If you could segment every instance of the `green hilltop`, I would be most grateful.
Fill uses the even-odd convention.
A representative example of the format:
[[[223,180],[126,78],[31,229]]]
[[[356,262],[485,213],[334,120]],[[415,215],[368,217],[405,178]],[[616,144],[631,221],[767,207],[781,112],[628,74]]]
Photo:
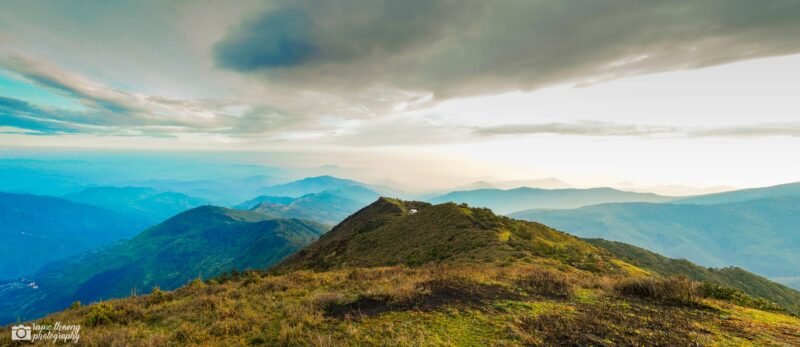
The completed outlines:
[[[325,270],[335,268],[374,266],[386,266],[402,264],[413,266],[431,262],[442,263],[493,263],[525,260],[530,261],[546,259],[577,268],[599,272],[619,272],[623,266],[605,252],[574,237],[541,224],[516,220],[496,215],[490,210],[482,208],[471,208],[463,204],[448,203],[433,205],[423,202],[409,202],[388,198],[382,198],[348,218],[321,237],[319,241],[300,251],[277,266],[276,271],[299,269]]]

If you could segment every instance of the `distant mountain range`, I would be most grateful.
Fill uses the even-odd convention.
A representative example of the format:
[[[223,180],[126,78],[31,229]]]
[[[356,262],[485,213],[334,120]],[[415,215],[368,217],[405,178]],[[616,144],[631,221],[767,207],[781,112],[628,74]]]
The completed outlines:
[[[349,180],[344,180],[328,176],[305,179],[276,187],[268,188],[264,191],[279,193],[296,194],[302,192],[309,192],[299,197],[263,195],[239,204],[234,208],[246,210],[253,210],[270,216],[288,218],[297,218],[317,221],[325,224],[334,225],[340,222],[345,218],[373,201],[379,197],[379,193],[364,184]]]
[[[788,197],[796,197],[800,196],[800,182],[792,183],[766,187],[745,189],[685,198],[675,200],[674,203],[703,204],[715,204],[739,202],[765,198]]]
[[[776,280],[796,288],[800,288],[800,196],[769,198],[713,205],[679,204],[652,204],[640,203],[604,204],[569,210],[531,210],[512,213],[512,217],[541,222],[583,237],[596,237],[633,244],[672,257],[685,258],[706,266],[738,266]],[[739,199],[738,193],[722,193],[725,198]],[[706,198],[701,197],[688,201],[699,202]],[[709,199],[717,200],[723,197],[711,195]]]
[[[187,211],[143,232],[132,239],[119,244],[49,264],[38,272],[20,281],[13,281],[0,284],[0,325],[20,319],[31,319],[53,311],[63,309],[75,301],[90,302],[129,295],[135,287],[140,294],[150,292],[153,288],[174,289],[197,277],[209,278],[234,269],[261,269],[279,261],[319,237],[327,228],[317,223],[292,219],[273,219],[269,216],[253,211],[242,211],[210,206],[204,206]]]
[[[251,209],[252,210],[276,218],[294,218],[318,221],[332,226],[340,222],[350,215],[366,205],[366,203],[343,197],[334,193],[334,191],[325,191],[325,192],[309,194],[303,196],[284,203],[278,203],[267,201],[262,202]]]
[[[316,177],[310,177],[287,183],[263,188],[258,191],[258,195],[269,196],[299,197],[308,194],[316,193],[324,191],[355,187],[366,188],[371,188],[366,184],[352,180],[339,178],[331,176],[318,176]]]
[[[207,201],[180,193],[170,192],[160,192],[154,189],[137,187],[93,187],[82,191],[64,196],[67,200],[101,207],[142,220],[148,226],[162,221],[178,213],[200,206],[209,204]]]
[[[130,183],[133,185],[151,188],[160,191],[178,192],[207,201],[212,204],[216,205],[231,206],[239,202],[252,197],[260,189],[266,186],[271,186],[284,181],[283,179],[264,175],[257,175],[243,178],[231,178],[211,180],[176,180],[154,179]]]
[[[491,210],[452,203],[438,204],[381,198],[350,216],[317,240],[264,273],[250,272],[240,276],[226,276],[192,283],[177,290],[72,308],[44,318],[45,321],[86,322],[86,328],[81,330],[81,341],[89,345],[145,345],[154,341],[167,345],[200,344],[237,345],[415,345],[438,344],[467,345],[638,345],[671,346],[707,345],[792,345],[800,341],[800,319],[789,314],[791,310],[763,297],[794,304],[800,293],[745,272],[732,269],[714,270],[664,258],[634,247],[595,240],[583,240],[544,225],[496,215]],[[197,217],[173,219],[175,229],[161,230],[162,238],[177,238],[169,233],[211,224],[232,214],[251,223],[259,223],[254,211],[235,211],[205,207],[182,214],[202,213]],[[197,231],[178,238],[179,250],[211,235],[236,235],[228,222],[224,232]],[[219,262],[206,263],[199,254],[180,273],[197,271]],[[145,256],[148,269],[185,257],[160,256],[157,263]],[[228,249],[225,236],[212,237],[216,248]],[[116,285],[117,271],[96,281]],[[706,282],[699,283],[671,274],[683,274]],[[757,298],[736,288],[764,295]],[[1,335],[0,343],[10,342],[8,335]],[[153,270],[170,274],[169,268]]]
[[[429,199],[427,200],[432,203],[454,202],[489,208],[501,214],[506,214],[522,210],[534,208],[547,208],[560,209],[573,208],[602,203],[617,202],[665,202],[675,199],[648,193],[637,193],[622,191],[610,188],[570,189],[545,189],[522,187],[508,190],[494,189],[482,189],[452,192]]]
[[[104,209],[59,198],[33,195],[0,193],[0,270],[0,280],[11,279],[30,274],[51,261],[80,253],[87,250],[107,245],[122,239],[132,237],[146,225],[141,220]]]
[[[478,181],[453,189],[459,191],[481,189],[510,189],[524,187],[546,189],[559,189],[574,188],[572,185],[557,178],[551,177],[547,178],[524,180],[516,180],[492,182],[486,181]]]

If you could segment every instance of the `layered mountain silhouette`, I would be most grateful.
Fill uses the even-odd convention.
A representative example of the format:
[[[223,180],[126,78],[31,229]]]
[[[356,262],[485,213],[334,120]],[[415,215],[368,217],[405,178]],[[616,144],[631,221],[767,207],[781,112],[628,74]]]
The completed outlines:
[[[763,283],[770,296],[784,289],[788,300],[799,293],[749,274],[733,276],[726,269],[715,279],[715,271],[664,258],[635,247],[596,240],[583,240],[546,226],[495,215],[491,210],[452,203],[438,204],[382,198],[350,216],[319,239],[263,274],[254,272],[199,281],[173,291],[71,308],[44,319],[86,322],[81,338],[87,344],[141,344],[154,341],[165,344],[239,344],[290,345],[331,344],[417,345],[422,343],[540,345],[735,345],[745,341],[757,345],[800,343],[800,319],[788,315],[785,307],[719,284],[724,281],[753,281],[752,289]],[[203,213],[199,223],[209,224],[232,213],[249,222],[260,223],[256,212],[222,210],[224,215]],[[711,281],[703,283],[664,275],[683,272],[687,268],[693,278]]]
[[[604,238],[637,245],[671,257],[685,258],[706,266],[738,266],[776,280],[796,288],[800,288],[800,228],[800,197],[782,197],[713,205],[679,204],[645,204],[641,203],[605,204],[569,210],[530,210],[511,214],[516,218],[538,221],[561,229],[568,230],[582,237]]]
[[[131,237],[147,225],[142,220],[97,207],[73,202],[58,198],[35,195],[0,193],[0,265],[0,280],[12,279],[31,274],[47,263],[57,259],[77,254],[81,252],[110,244],[119,240]]]
[[[174,289],[196,278],[208,278],[230,270],[261,269],[277,262],[316,239],[327,229],[318,223],[293,219],[278,219],[253,211],[242,211],[210,206],[203,206],[181,213],[125,242],[49,264],[41,270],[23,280],[0,284],[0,322],[7,323],[19,318],[30,319],[64,308],[76,301],[91,302],[130,295],[133,290],[143,294],[149,292],[155,287]]]
[[[342,188],[326,190],[318,193],[310,193],[296,198],[290,197],[261,196],[238,205],[236,208],[256,211],[277,218],[295,218],[313,220],[330,225],[334,225],[340,222],[350,215],[367,205],[378,197],[378,193],[362,186],[351,186]]]
[[[429,199],[430,203],[440,203],[447,202],[466,203],[474,206],[487,207],[500,214],[506,214],[527,209],[538,208],[558,209],[573,208],[603,203],[620,202],[665,202],[675,199],[648,193],[637,193],[622,191],[610,188],[570,189],[546,189],[522,187],[508,190],[496,189],[482,189],[452,192]]]

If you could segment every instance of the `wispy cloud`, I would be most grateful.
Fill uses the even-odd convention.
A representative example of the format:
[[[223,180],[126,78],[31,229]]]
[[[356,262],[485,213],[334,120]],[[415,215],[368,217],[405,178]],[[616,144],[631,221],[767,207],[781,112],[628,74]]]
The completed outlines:
[[[21,55],[6,55],[0,57],[0,67],[44,88],[52,90],[77,101],[84,106],[86,110],[70,110],[39,106],[14,98],[0,97],[0,125],[23,128],[46,134],[75,133],[88,133],[108,135],[138,135],[162,137],[185,133],[199,133],[218,134],[234,138],[262,135],[284,130],[303,119],[269,107],[245,104],[234,100],[194,99],[186,100],[132,93],[98,83],[81,76],[63,70],[48,62]]]
[[[514,124],[486,127],[473,127],[473,134],[480,136],[525,135],[539,135],[544,134],[578,136],[607,137],[658,137],[681,138],[705,138],[709,137],[722,138],[751,138],[781,136],[792,137],[800,137],[800,123],[761,123],[745,125],[713,127],[682,127],[636,124],[627,124],[591,121],[564,123]]]

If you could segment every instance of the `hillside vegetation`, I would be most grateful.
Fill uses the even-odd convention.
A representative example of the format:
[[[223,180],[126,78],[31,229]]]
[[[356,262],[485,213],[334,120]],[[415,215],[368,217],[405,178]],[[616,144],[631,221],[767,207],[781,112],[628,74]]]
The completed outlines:
[[[786,314],[780,307],[746,300],[747,296],[732,298],[717,287],[708,287],[681,277],[661,277],[623,261],[603,249],[539,224],[522,222],[494,215],[491,211],[453,204],[433,205],[382,198],[342,222],[322,238],[269,272],[234,273],[203,281],[197,280],[177,290],[72,308],[47,317],[43,321],[83,322],[82,342],[88,346],[113,345],[140,346],[165,345],[395,345],[406,346],[433,345],[481,346],[490,345],[521,345],[676,346],[702,345],[751,346],[800,344],[800,319]],[[10,344],[9,336],[0,336],[0,343]]]
[[[537,221],[564,230],[568,230],[578,236],[619,241],[640,246],[666,256],[676,258],[685,258],[700,265],[716,267],[737,266],[775,280],[786,278],[800,278],[800,197],[781,197],[715,205],[630,203],[620,204],[604,204],[569,210],[532,210],[511,214],[515,218]],[[783,281],[784,284],[800,289],[800,282]]]
[[[316,239],[327,229],[320,224],[293,219],[276,219],[251,211],[240,211],[206,205],[183,213],[145,231],[128,241],[109,247],[50,264],[24,281],[11,282],[0,285],[0,322],[5,323],[21,318],[28,319],[68,307],[73,301],[92,302],[104,299],[127,296],[133,293],[149,293],[153,288],[174,289],[198,277],[209,278],[230,270],[259,269],[272,265]],[[32,288],[31,283],[35,283],[37,288]]]
[[[800,292],[737,267],[709,268],[696,265],[684,259],[671,259],[638,247],[619,242],[600,239],[584,239],[584,241],[605,249],[624,261],[657,274],[665,276],[685,275],[691,279],[737,289],[750,296],[763,298],[778,304],[795,313],[800,313]]]

